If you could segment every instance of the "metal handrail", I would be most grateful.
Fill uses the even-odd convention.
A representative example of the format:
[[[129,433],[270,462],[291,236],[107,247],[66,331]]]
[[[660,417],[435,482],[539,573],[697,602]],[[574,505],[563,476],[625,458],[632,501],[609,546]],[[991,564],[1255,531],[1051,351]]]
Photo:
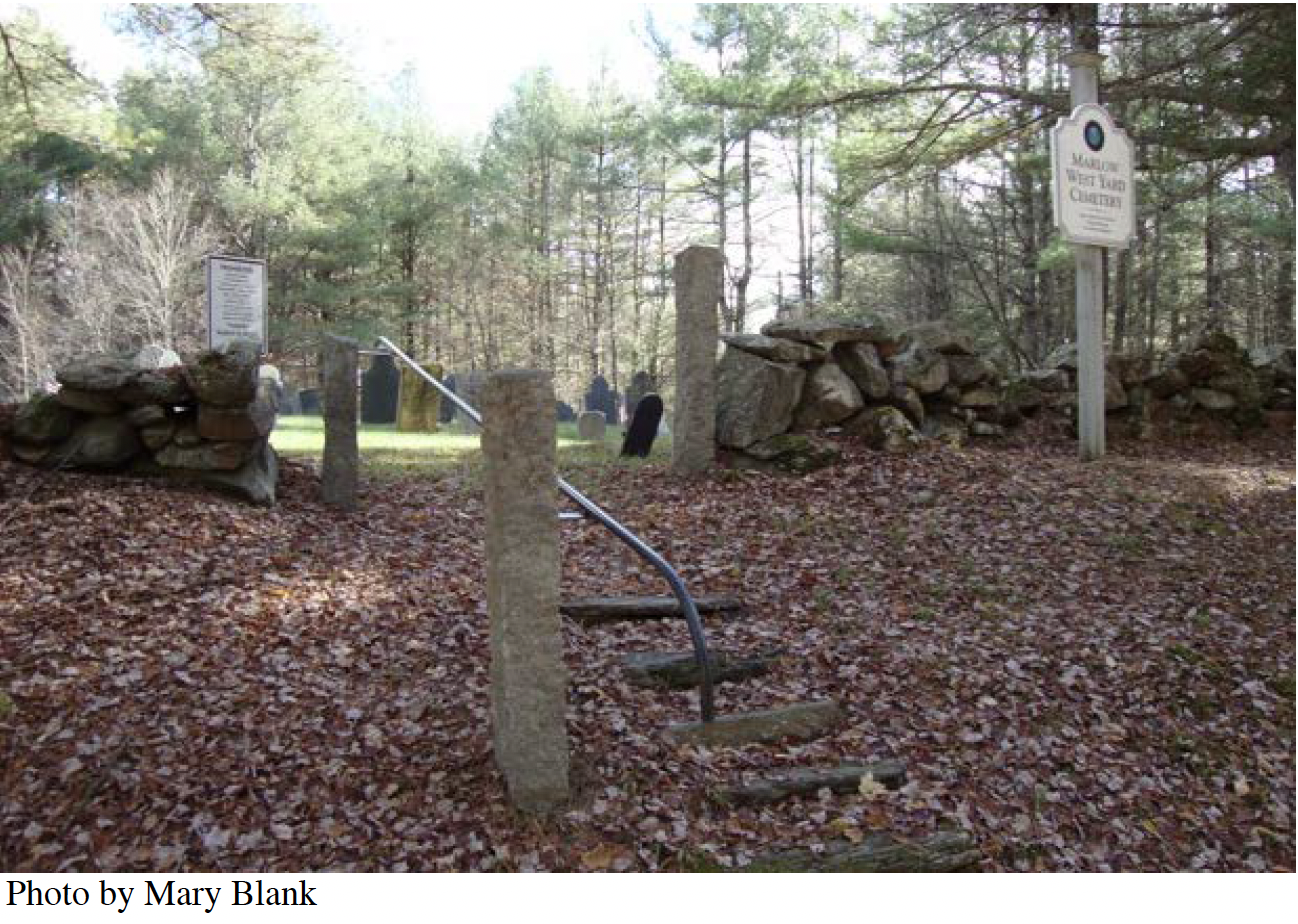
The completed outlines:
[[[556,477],[558,488],[589,517],[602,525],[653,567],[665,578],[679,603],[687,624],[696,661],[700,671],[700,714],[703,722],[712,722],[715,716],[713,666],[697,607],[679,575],[664,558],[643,540],[563,479]],[[475,409],[410,358],[386,337],[379,337],[378,341],[384,348],[403,361],[481,428],[483,418]]]

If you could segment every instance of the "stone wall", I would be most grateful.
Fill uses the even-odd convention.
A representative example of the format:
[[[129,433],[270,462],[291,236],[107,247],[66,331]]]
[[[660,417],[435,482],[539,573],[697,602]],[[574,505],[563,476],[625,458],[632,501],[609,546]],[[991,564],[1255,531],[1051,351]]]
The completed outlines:
[[[33,465],[151,475],[206,485],[262,505],[274,503],[278,469],[277,457],[267,441],[276,416],[274,401],[258,381],[258,354],[251,344],[232,344],[222,350],[201,352],[182,364],[176,354],[149,346],[134,355],[98,354],[76,360],[55,373],[61,388],[55,393],[38,395],[17,409],[11,427],[11,452],[16,459]]]
[[[1263,425],[1270,410],[1293,410],[1295,389],[1295,352],[1293,347],[1269,347],[1245,352],[1233,338],[1219,331],[1202,335],[1189,349],[1154,362],[1149,358],[1106,354],[1105,407],[1112,420],[1129,422],[1137,436],[1151,437],[1155,421],[1225,420],[1242,432]],[[1072,416],[1076,401],[1076,354],[1073,345],[1064,345],[1049,355],[1044,369],[1025,374],[1024,379],[1045,392],[1045,406]]]
[[[771,322],[758,334],[723,334],[724,351],[717,370],[717,440],[734,464],[802,471],[833,461],[838,449],[822,436],[827,433],[858,437],[874,449],[904,452],[931,438],[956,446],[971,438],[996,438],[1038,412],[1076,418],[1076,351],[1066,345],[1053,353],[1043,368],[1012,377],[975,350],[970,339],[942,322],[931,322],[900,330],[875,320],[804,319]],[[1106,410],[1115,420],[1132,420],[1138,432],[1159,415],[1186,418],[1200,415],[1224,417],[1243,428],[1260,424],[1266,409],[1294,406],[1294,350],[1275,348],[1248,354],[1224,334],[1209,334],[1189,350],[1157,364],[1116,354],[1107,356]]]
[[[970,436],[998,436],[1041,403],[1036,395],[1014,389],[992,363],[977,354],[969,339],[941,323],[922,324],[900,331],[876,320],[809,320],[772,321],[758,334],[723,334],[725,349],[718,367],[717,441],[740,464],[767,464],[799,471],[833,459],[834,448],[811,433],[828,430],[862,438],[872,448],[900,452],[930,438],[958,444]]]

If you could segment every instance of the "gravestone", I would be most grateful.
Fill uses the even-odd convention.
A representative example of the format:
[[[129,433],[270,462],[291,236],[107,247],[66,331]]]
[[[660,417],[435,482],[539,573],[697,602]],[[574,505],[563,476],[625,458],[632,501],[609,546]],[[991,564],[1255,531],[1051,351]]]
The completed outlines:
[[[563,658],[563,636],[559,613],[560,550],[556,480],[556,436],[550,416],[555,401],[550,376],[541,371],[519,370],[491,374],[482,392],[487,600],[490,624],[492,733],[494,758],[506,781],[510,800],[521,812],[542,813],[560,808],[569,798],[569,748],[565,720],[568,675]]]
[[[625,407],[627,420],[633,419],[639,401],[647,395],[655,391],[653,380],[649,373],[642,370],[634,374],[626,390]]]
[[[484,373],[476,371],[472,371],[457,377],[457,395],[470,406],[481,413],[480,408],[481,393],[486,381]],[[470,434],[479,432],[479,426],[467,415],[457,409],[455,423],[460,432]]]
[[[638,401],[621,449],[621,456],[649,457],[663,414],[663,402],[658,395],[650,393],[645,395]]]
[[[279,413],[284,416],[294,416],[303,414],[299,390],[289,384],[282,385]]]
[[[677,382],[673,427],[672,468],[679,474],[699,473],[713,467],[716,450],[716,419],[718,312],[722,291],[723,257],[716,247],[691,246],[676,256],[673,270],[676,312],[676,342],[675,363]]]
[[[371,364],[362,377],[361,420],[369,424],[390,424],[396,422],[400,379],[393,355],[381,353],[373,356]]]
[[[270,402],[277,414],[285,414],[285,390],[281,372],[276,366],[268,364],[260,364],[257,370],[257,392],[258,396]]]
[[[563,401],[556,401],[556,420],[561,423],[570,423],[576,421],[577,417],[576,413],[571,405]]]
[[[457,413],[457,409],[454,403],[448,400],[443,400],[439,409],[438,421],[442,424],[448,424],[452,422]],[[456,377],[453,373],[444,377],[442,380],[443,385],[452,392],[458,393],[457,390]]]
[[[319,388],[306,388],[300,390],[298,394],[299,402],[299,409],[301,414],[307,416],[320,416],[322,412]]]
[[[593,379],[584,397],[584,410],[602,412],[607,423],[616,424],[619,419],[617,411],[618,407],[617,393],[612,390],[604,376],[596,375]]]
[[[440,416],[442,395],[439,390],[410,367],[402,367],[400,374],[400,385],[396,429],[401,432],[437,432]],[[428,373],[440,379],[442,367],[436,363],[428,362],[420,364]]]
[[[265,377],[258,379],[257,393],[258,397],[268,402],[274,409],[277,414],[287,414],[284,408],[285,402],[285,389],[281,383]]]
[[[578,417],[578,435],[580,440],[588,442],[595,442],[602,443],[605,438],[606,421],[604,415],[601,411],[585,411]]]
[[[328,335],[323,339],[325,435],[321,485],[323,499],[328,504],[344,509],[352,509],[356,503],[359,467],[357,427],[357,397],[355,384],[358,361],[358,345],[354,340]]]

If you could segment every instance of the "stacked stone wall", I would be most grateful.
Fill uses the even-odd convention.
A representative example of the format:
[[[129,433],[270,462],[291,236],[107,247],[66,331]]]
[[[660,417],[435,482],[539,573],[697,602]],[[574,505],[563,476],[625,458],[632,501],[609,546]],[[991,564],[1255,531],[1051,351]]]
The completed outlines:
[[[258,380],[258,352],[252,344],[234,343],[220,350],[201,352],[183,363],[173,352],[149,346],[135,354],[96,354],[76,360],[56,372],[58,391],[34,397],[14,413],[9,431],[10,453],[19,461],[38,466],[132,473],[203,484],[259,504],[274,503],[279,462],[267,439],[277,418],[274,398]]]
[[[971,438],[999,438],[1028,417],[1042,413],[1076,421],[1076,351],[1068,344],[1051,354],[1043,367],[1013,376],[975,349],[970,338],[945,323],[931,322],[900,330],[873,318],[853,320],[815,319],[772,321],[758,334],[727,334],[720,337],[725,346],[717,371],[716,431],[719,445],[733,463],[745,467],[774,467],[803,472],[835,460],[838,448],[825,435],[857,437],[876,450],[908,451],[930,439],[958,446]],[[1153,419],[1225,418],[1243,430],[1262,424],[1267,410],[1294,408],[1294,349],[1272,348],[1247,353],[1225,334],[1213,333],[1200,338],[1191,349],[1158,362],[1111,354],[1106,361],[1105,409],[1115,423],[1130,421],[1139,435],[1151,435]]]
[[[1230,336],[1222,332],[1209,332],[1198,338],[1189,349],[1157,359],[1111,354],[1106,357],[1105,408],[1110,417],[1129,422],[1137,436],[1152,438],[1157,422],[1228,421],[1241,433],[1265,425],[1268,412],[1294,409],[1295,384],[1295,352],[1293,347],[1266,347],[1247,352]],[[1065,345],[1052,353],[1042,368],[1023,377],[1046,393],[1045,406],[1073,417],[1076,401],[1076,354],[1073,345]]]
[[[720,444],[738,464],[806,470],[834,459],[834,447],[814,434],[828,431],[862,438],[869,446],[886,451],[904,451],[930,438],[957,444],[972,436],[999,436],[1041,404],[1038,395],[1015,388],[992,362],[979,355],[968,338],[944,324],[928,323],[901,330],[874,319],[841,320],[817,319],[774,321],[757,334],[723,334],[725,347],[718,369],[717,433]]]

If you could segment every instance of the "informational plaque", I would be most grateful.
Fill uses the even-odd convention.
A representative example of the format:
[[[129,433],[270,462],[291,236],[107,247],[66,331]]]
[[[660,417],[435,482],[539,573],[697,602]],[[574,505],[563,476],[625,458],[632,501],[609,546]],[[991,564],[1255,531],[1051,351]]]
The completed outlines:
[[[214,350],[236,340],[256,342],[264,354],[267,345],[266,324],[266,261],[229,256],[212,255],[207,258],[207,312],[208,346]]]
[[[1135,195],[1133,172],[1133,147],[1127,135],[1117,127],[1103,107],[1089,103],[1075,107],[1070,117],[1061,119],[1051,131],[1051,147],[1053,171],[1052,195],[1055,223],[1066,242],[1125,249],[1135,235]]]

